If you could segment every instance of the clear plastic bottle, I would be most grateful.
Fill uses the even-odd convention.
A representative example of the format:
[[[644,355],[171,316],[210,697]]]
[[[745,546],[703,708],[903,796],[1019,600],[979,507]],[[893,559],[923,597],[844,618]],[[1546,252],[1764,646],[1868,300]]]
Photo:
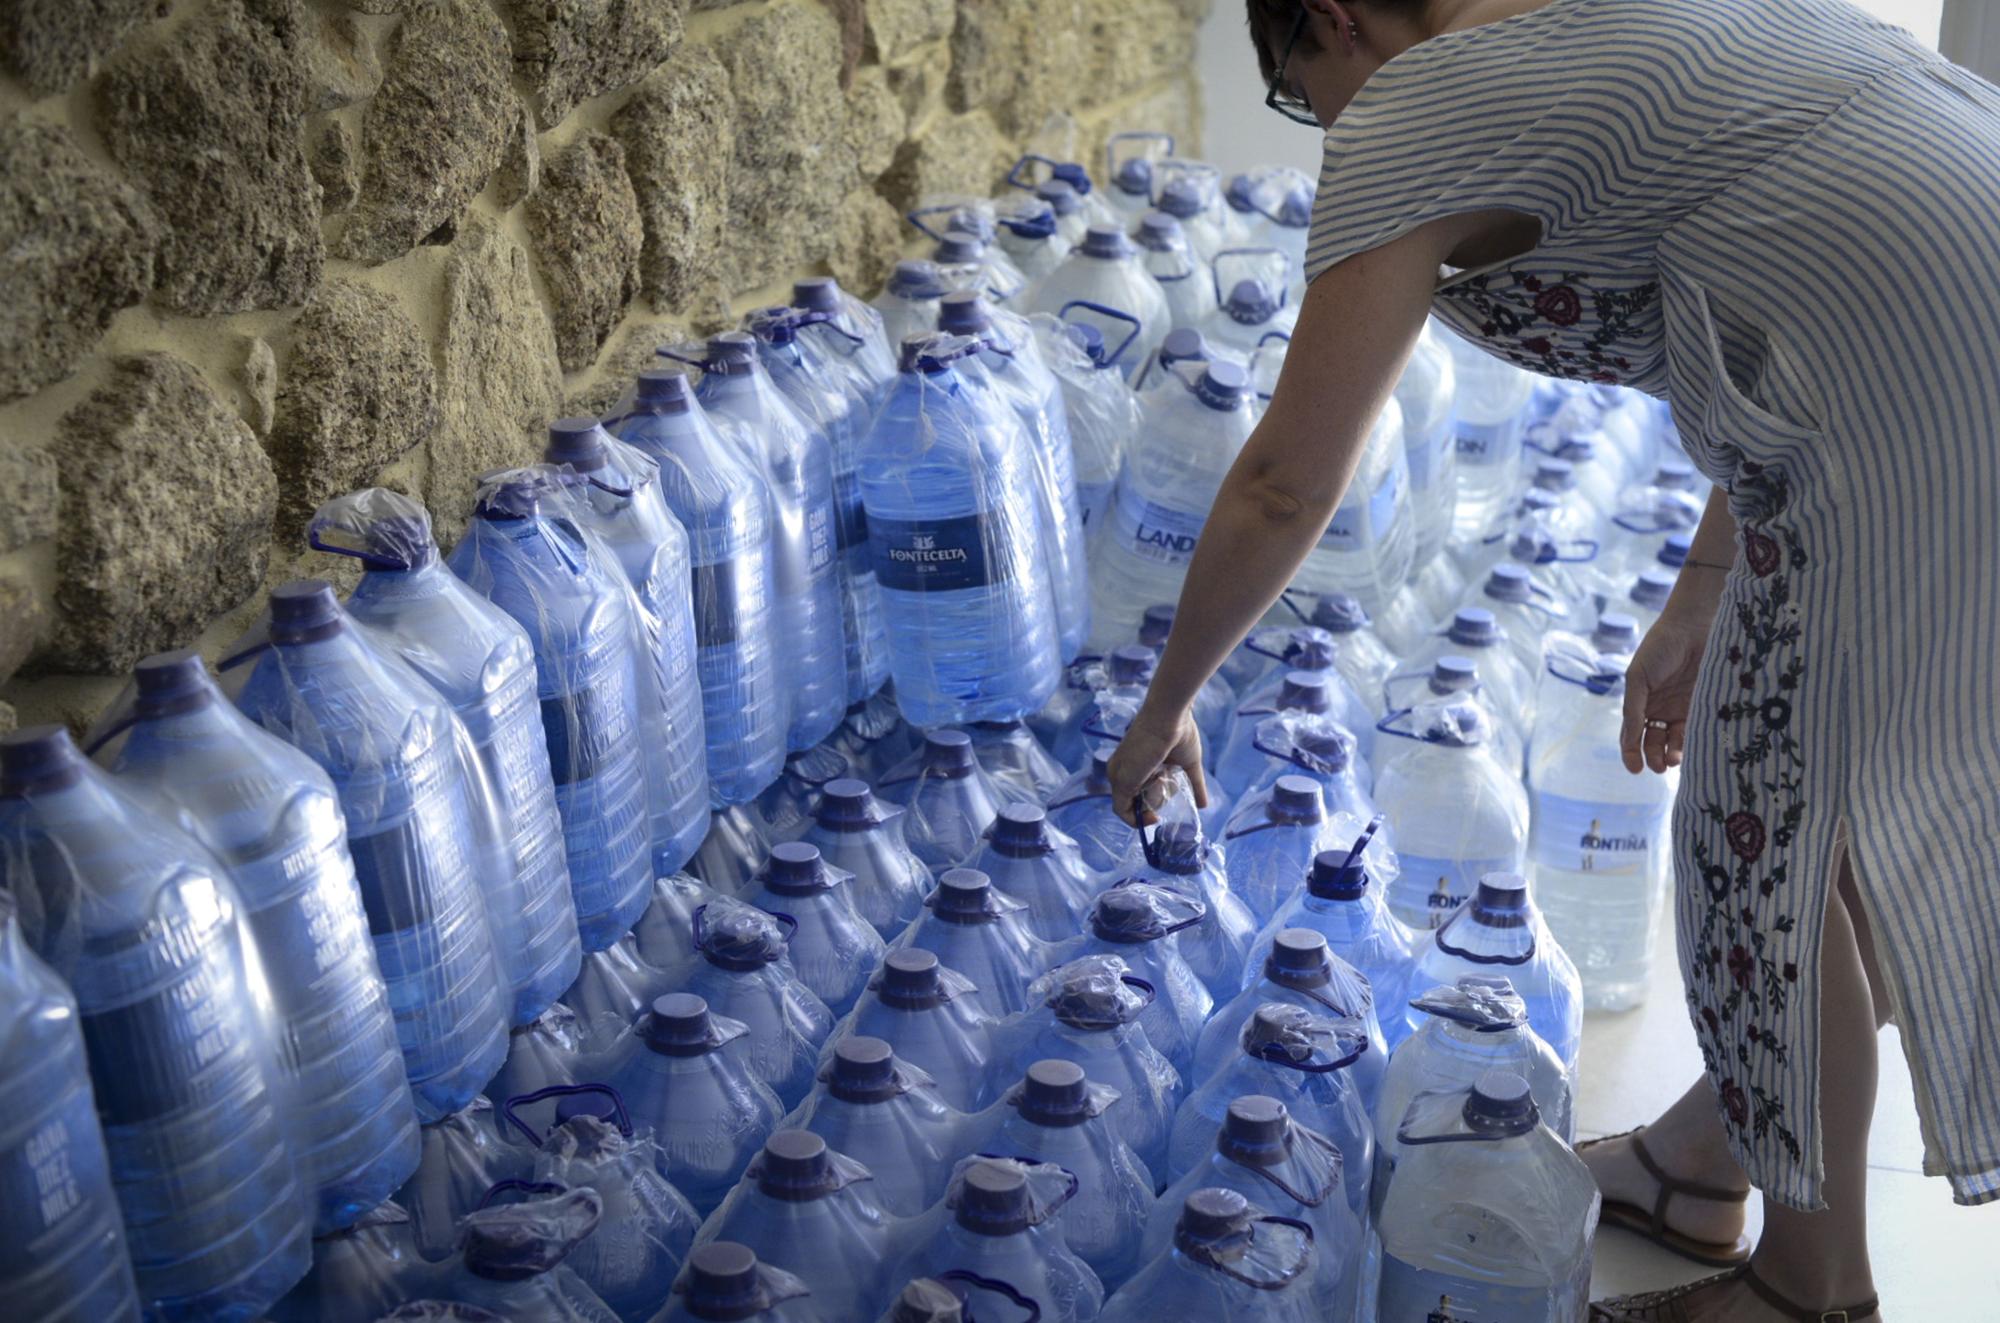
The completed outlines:
[[[1493,724],[1482,708],[1458,695],[1422,701],[1406,715],[1387,719],[1384,729],[1414,741],[1408,750],[1385,766],[1376,786],[1376,799],[1394,835],[1401,870],[1389,889],[1389,908],[1395,916],[1420,934],[1438,926],[1471,896],[1479,878],[1489,872],[1518,870],[1525,857],[1530,820],[1528,798],[1519,778],[1487,751]]]
[[[1519,675],[1538,676],[1542,662],[1542,644],[1545,634],[1564,623],[1566,608],[1546,587],[1536,583],[1527,566],[1512,560],[1504,560],[1494,565],[1477,591],[1477,600],[1464,604],[1488,610],[1495,619],[1516,662]]]
[[[1457,464],[1457,497],[1450,537],[1469,543],[1483,536],[1514,496],[1528,404],[1534,387],[1534,377],[1455,334],[1440,328],[1438,332],[1453,360],[1455,383],[1453,431]]]
[[[1083,242],[1093,222],[1082,194],[1066,179],[1051,178],[1041,182],[1033,190],[1033,197],[1049,208],[1053,215],[1057,234],[1064,242],[1066,248],[1072,250]]]
[[[487,1084],[484,1096],[499,1110],[513,1100],[554,1088],[564,1088],[580,1084],[588,1041],[583,1023],[571,1008],[558,1001],[526,1025],[515,1027],[510,1033],[509,1054],[504,1066]],[[523,1111],[530,1123],[545,1128],[552,1122],[557,1105],[552,1097]],[[533,1137],[505,1124],[503,1112],[502,1136],[510,1142],[531,1142]]]
[[[1038,804],[1067,778],[1068,772],[1033,735],[1024,721],[1017,719],[966,723],[965,731],[972,745],[976,759],[1005,795],[1016,801]]]
[[[1218,292],[1217,305],[1196,327],[1213,349],[1247,363],[1265,345],[1277,346],[1273,351],[1282,357],[1298,314],[1297,306],[1286,298],[1282,257],[1273,250],[1230,250],[1218,254],[1212,267]],[[1268,398],[1267,386],[1276,380],[1275,370],[1259,386],[1260,395]],[[1400,431],[1394,439],[1400,447]]]
[[[1329,951],[1359,973],[1370,985],[1387,1048],[1392,1052],[1410,1032],[1400,1010],[1415,966],[1413,933],[1390,911],[1369,871],[1382,868],[1380,846],[1371,856],[1372,824],[1348,848],[1326,851],[1315,858],[1304,888],[1281,907],[1258,937],[1253,951],[1267,951],[1279,932],[1292,927],[1319,932],[1327,941]]]
[[[1091,225],[1079,239],[1062,264],[1037,284],[1024,310],[1063,316],[1070,304],[1080,302],[1103,305],[1138,320],[1137,340],[1127,362],[1140,365],[1152,355],[1173,325],[1167,294],[1141,258],[1141,249],[1116,225]]]
[[[1047,808],[1051,824],[1077,842],[1086,866],[1096,873],[1115,869],[1128,852],[1135,833],[1117,814],[1111,802],[1108,764],[1113,750],[1100,748],[1091,752],[1087,768],[1075,773],[1048,797]]]
[[[711,817],[710,829],[688,870],[715,891],[731,896],[740,894],[763,861],[772,845],[760,814],[748,803],[717,810]]]
[[[1226,209],[1220,198],[1219,177],[1214,167],[1199,163],[1180,161],[1166,164],[1156,175],[1154,203],[1158,209],[1181,223],[1191,249],[1205,266],[1212,264],[1217,255],[1231,245],[1231,236],[1226,223]]]
[[[1138,1014],[1137,1023],[1144,1027],[1149,1044],[1183,1076],[1192,1069],[1196,1040],[1216,1001],[1181,954],[1179,936],[1205,920],[1207,907],[1174,891],[1138,882],[1101,892],[1093,904],[1087,937],[1071,955],[1073,959],[1117,959],[1154,994]]]
[[[1055,942],[1075,937],[1082,929],[1096,891],[1095,881],[1083,860],[1078,845],[1049,824],[1046,811],[1035,803],[1017,801],[1003,807],[987,834],[985,846],[977,856],[973,867],[987,875],[996,889],[1026,906],[1025,916],[1030,930],[1044,941]]]
[[[1440,332],[1428,319],[1395,388],[1395,397],[1402,411],[1414,533],[1412,565],[1424,565],[1441,552],[1453,526],[1457,496],[1457,451],[1452,419],[1457,393],[1455,361]]]
[[[264,1314],[268,1323],[372,1323],[425,1292],[432,1282],[431,1272],[416,1250],[409,1214],[393,1201],[384,1200],[347,1228],[315,1237],[312,1268],[295,1287]]]
[[[996,1013],[1007,1015],[1026,1009],[1028,986],[1055,961],[1051,945],[1036,938],[1027,922],[1027,907],[995,889],[985,874],[967,867],[945,870],[925,903],[926,911],[897,939],[896,949],[917,948],[933,951],[942,963],[970,978]]]
[[[1092,1323],[1101,1311],[1105,1291],[1095,1273],[1065,1243],[1063,1219],[1058,1216],[1073,1200],[1080,1186],[1077,1177],[1057,1165],[981,1156],[967,1160],[954,1175],[942,1209],[912,1231],[925,1238],[904,1258],[896,1274],[903,1279],[958,1270],[971,1275],[960,1279],[968,1289],[969,1306],[978,1313],[1003,1317],[993,1298],[1019,1297],[1033,1305],[1043,1323]]]
[[[775,844],[766,865],[753,880],[745,901],[766,911],[790,916],[796,925],[786,945],[787,954],[803,983],[836,1017],[847,1014],[866,989],[871,974],[886,953],[883,939],[856,909],[851,894],[852,876],[828,863],[815,845],[799,841]]]
[[[603,1200],[596,1190],[588,1187],[537,1193],[523,1202],[483,1207],[467,1215],[461,1224],[458,1254],[439,1285],[440,1294],[458,1302],[493,1311],[502,1318],[551,1323],[618,1323],[619,1317],[564,1261],[570,1251],[591,1236],[603,1216]]]
[[[1167,326],[1160,337],[1173,330],[1198,331],[1216,311],[1217,301],[1211,267],[1192,251],[1179,220],[1163,211],[1151,210],[1142,217],[1133,236],[1143,251],[1142,265],[1159,285],[1166,301]],[[1135,356],[1134,363],[1143,363],[1143,356]]]
[[[842,778],[826,784],[814,810],[813,822],[800,839],[818,849],[824,861],[848,874],[855,909],[887,940],[901,933],[922,911],[924,899],[934,882],[930,868],[911,850],[904,836],[905,810],[878,800],[864,780]]]
[[[655,1317],[658,1323],[707,1323],[711,1320],[729,1320],[733,1323],[841,1323],[837,1316],[823,1313],[815,1304],[806,1285],[792,1274],[759,1262],[753,1251],[734,1242],[716,1241],[697,1248],[661,1311]]]
[[[1219,675],[1210,675],[1197,694],[1191,709],[1206,748],[1219,751],[1236,701],[1234,692]],[[1155,602],[1144,610],[1135,641],[1158,654],[1163,652],[1177,617],[1177,604]]]
[[[1016,429],[999,428],[955,364],[977,351],[971,340],[933,335],[905,343],[900,377],[862,444],[860,470],[871,547],[888,621],[891,664],[899,704],[908,720],[925,727],[966,720],[1020,718],[1042,707],[1061,673],[1053,594],[1041,564],[1035,461]]]
[[[123,713],[97,760],[213,853],[228,869],[244,905],[244,921],[262,958],[280,1033],[277,1062],[294,1097],[289,1109],[302,1176],[314,1193],[317,1232],[341,1229],[391,1195],[415,1168],[419,1154],[417,1124],[389,1000],[375,957],[336,794],[327,775],[305,755],[255,726],[221,696],[196,653],[184,651],[146,657],[135,670],[134,687],[113,709]]]
[[[0,889],[12,899],[27,944],[74,992],[107,1159],[146,1315],[171,1322],[254,1319],[305,1274],[310,1262],[311,1198],[295,1174],[269,1026],[259,1009],[269,1001],[255,944],[245,929],[242,901],[205,852],[80,754],[63,728],[43,725],[0,736]],[[50,1204],[27,1188],[6,1208],[10,1217]],[[497,980],[490,986],[494,1030],[502,1032]]]
[[[832,276],[813,276],[794,281],[791,306],[806,315],[800,333],[847,388],[855,404],[854,431],[857,438],[892,383],[896,372],[895,350],[880,314],[866,303],[843,290]]]
[[[1233,1323],[1305,1323],[1332,1316],[1312,1289],[1319,1248],[1311,1234],[1292,1219],[1272,1217],[1237,1191],[1206,1187],[1189,1194],[1178,1213],[1170,1246],[1107,1303],[1102,1323],[1162,1323],[1166,1320],[1230,1319]]]
[[[477,1208],[489,1190],[500,1181],[525,1179],[532,1171],[533,1149],[517,1142],[503,1142],[494,1106],[481,1096],[459,1111],[425,1124],[422,1129],[422,1156],[417,1170],[396,1196],[396,1203],[409,1212],[411,1237],[419,1255],[429,1263],[441,1263],[453,1254],[460,1220]]]
[[[1583,1007],[1582,992],[1576,968],[1553,935],[1531,895],[1527,879],[1514,872],[1491,872],[1482,877],[1473,896],[1420,944],[1411,989],[1454,983],[1461,974],[1505,975],[1524,1002],[1530,1026],[1555,1050],[1573,1080],[1580,1046]],[[1421,1012],[1407,1011],[1412,1031],[1421,1027]]]
[[[1015,299],[1018,305],[1031,300],[1036,284],[1061,265],[1071,246],[1058,230],[1054,210],[1045,201],[1021,194],[1019,198],[1000,210],[997,221],[996,243],[1028,280],[1028,287]]]
[[[998,1090],[994,1017],[973,981],[944,966],[933,952],[913,947],[888,954],[852,1013],[835,1028],[834,1043],[849,1036],[875,1037],[891,1044],[899,1058],[928,1072],[941,1096],[954,1107],[967,1113],[987,1105]],[[821,1057],[823,1066],[832,1059],[831,1042]]]
[[[835,1016],[800,980],[787,955],[796,921],[723,899],[704,906],[696,915],[696,945],[704,959],[689,978],[685,990],[705,1001],[713,1015],[744,1025],[747,1031],[739,1057],[751,1075],[767,1085],[786,1109],[796,1105],[814,1084],[821,1047],[833,1032]]]
[[[810,819],[811,809],[827,782],[850,775],[852,768],[848,758],[825,743],[806,751],[788,756],[784,771],[751,806],[762,823],[764,837],[774,844],[794,839],[803,832]]]
[[[1190,794],[1184,790],[1161,807],[1159,823],[1121,870],[1123,886],[1136,881],[1168,889],[1203,906],[1203,919],[1178,937],[1180,952],[1217,1002],[1233,994],[1240,985],[1243,967],[1258,925],[1247,905],[1229,890],[1224,852],[1203,834]]]
[[[1216,1010],[1203,1029],[1197,1048],[1193,1078],[1205,1084],[1239,1054],[1243,1030],[1262,1007],[1273,1004],[1298,1006],[1309,1013],[1357,1023],[1367,1038],[1368,1049],[1346,1070],[1367,1109],[1372,1109],[1379,1094],[1388,1055],[1373,990],[1366,979],[1332,952],[1324,936],[1314,929],[1285,929],[1275,935],[1261,962],[1261,976]],[[1401,1014],[1401,1006],[1391,1001],[1382,1008],[1389,1014]]]
[[[1504,745],[1517,758],[1533,725],[1536,669],[1531,669],[1494,612],[1483,605],[1460,607],[1442,631],[1406,653],[1385,683],[1386,706],[1393,710],[1419,703],[1440,658],[1453,655],[1473,661],[1492,716],[1505,727],[1509,740],[1496,741],[1496,749]]]
[[[857,1161],[875,1175],[876,1194],[884,1208],[895,1217],[912,1218],[932,1206],[944,1193],[968,1118],[945,1102],[928,1073],[898,1059],[886,1041],[849,1035],[836,1041],[830,1063],[822,1070],[818,1086],[785,1121],[786,1128],[808,1130],[824,1139],[829,1147]]]
[[[903,260],[896,263],[873,307],[881,319],[888,344],[894,349],[910,336],[928,333],[936,328],[938,301],[948,289],[936,263],[925,260]]]
[[[1028,283],[1025,276],[1003,250],[991,245],[968,227],[959,229],[956,225],[943,233],[930,253],[930,259],[942,269],[948,282],[958,288],[973,291],[998,303],[1005,303],[1023,293]],[[955,216],[954,222],[974,222],[980,219],[976,212],[962,211]]]
[[[17,915],[14,895],[0,890],[0,1113],[8,1119],[0,1127],[0,1247],[0,1294],[25,1318],[60,1323],[140,1323],[140,1305],[90,1079],[76,996],[28,946]]]
[[[1108,351],[1102,330],[1087,323],[1066,324],[1061,335],[1044,337],[1044,356],[1061,385],[1070,433],[1080,519],[1086,542],[1086,576],[1088,538],[1104,523],[1125,452],[1139,428],[1139,409],[1125,376],[1136,369],[1137,359]]]
[[[394,491],[374,487],[334,499],[316,512],[308,536],[314,548],[361,557],[365,570],[345,605],[351,618],[375,628],[377,638],[449,701],[472,741],[505,835],[487,844],[511,855],[511,871],[502,865],[484,868],[490,918],[509,958],[514,1023],[529,1021],[575,978],[580,952],[565,844],[537,697],[534,647],[527,630],[444,566],[423,505]],[[514,900],[497,890],[509,870],[520,891]],[[518,937],[506,931],[518,915]]]
[[[700,679],[710,790],[717,806],[746,803],[777,776],[785,754],[786,703],[778,676],[777,635],[770,556],[769,509],[761,478],[713,428],[682,370],[641,371],[632,396],[615,424],[615,432],[660,464],[662,495],[690,538],[697,675]]]
[[[925,865],[937,872],[969,864],[977,855],[1007,793],[976,759],[970,738],[964,731],[947,728],[926,732],[922,746],[887,774],[877,786],[885,796],[902,802],[908,812],[903,821],[904,841]]]
[[[1230,888],[1262,926],[1302,888],[1315,856],[1336,844],[1336,824],[1329,818],[1320,784],[1310,778],[1293,773],[1279,776],[1268,790],[1238,802],[1222,834]]]
[[[338,794],[377,961],[387,989],[420,1121],[435,1120],[468,1104],[504,1062],[511,999],[480,884],[473,784],[460,748],[471,743],[447,702],[351,624],[324,581],[300,579],[271,593],[270,647],[258,655],[237,701],[249,717],[307,754],[329,774]]]
[[[564,1003],[574,1012],[584,1032],[588,1051],[595,1053],[624,1033],[658,997],[678,987],[639,956],[635,942],[628,936],[609,947],[585,957],[577,981],[564,993]]]

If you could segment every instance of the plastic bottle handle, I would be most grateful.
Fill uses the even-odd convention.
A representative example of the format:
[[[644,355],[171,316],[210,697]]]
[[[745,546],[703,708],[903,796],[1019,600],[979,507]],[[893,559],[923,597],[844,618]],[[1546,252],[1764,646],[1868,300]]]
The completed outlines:
[[[603,1095],[612,1101],[618,1129],[625,1138],[631,1138],[634,1132],[629,1112],[619,1092],[610,1085],[595,1083],[551,1085],[530,1094],[511,1096],[501,1104],[500,1110],[503,1121],[516,1126],[537,1149],[546,1142],[547,1136],[540,1134],[516,1113],[514,1109],[556,1097]]]
[[[1261,246],[1219,250],[1210,262],[1213,287],[1218,305],[1225,303],[1226,299],[1222,291],[1221,278],[1222,263],[1224,258],[1257,255],[1266,255],[1276,258],[1281,267],[1287,258],[1284,252],[1276,247]],[[1285,308],[1289,292],[1287,279],[1279,279],[1277,291],[1279,308]]]
[[[1038,1304],[1008,1283],[997,1279],[987,1278],[963,1269],[952,1269],[939,1274],[939,1280],[963,1283],[988,1293],[1002,1295],[1025,1312],[1018,1323],[1040,1323],[1042,1315]]]
[[[692,918],[692,951],[697,954],[704,954],[705,921],[704,916],[710,904],[705,903],[695,908]],[[746,906],[755,912],[776,919],[786,930],[782,937],[787,948],[799,925],[798,921],[790,914]]]
[[[1063,304],[1056,314],[1060,320],[1068,321],[1072,309],[1083,309],[1128,324],[1131,329],[1115,350],[1105,355],[1100,367],[1112,367],[1126,350],[1137,340],[1142,330],[1141,319],[1132,314],[1090,300],[1074,299]]]
[[[554,1181],[534,1181],[515,1178],[510,1178],[496,1183],[488,1188],[475,1206],[476,1210],[483,1210],[493,1206],[495,1199],[503,1195],[513,1193],[560,1196],[569,1192],[570,1187]]]

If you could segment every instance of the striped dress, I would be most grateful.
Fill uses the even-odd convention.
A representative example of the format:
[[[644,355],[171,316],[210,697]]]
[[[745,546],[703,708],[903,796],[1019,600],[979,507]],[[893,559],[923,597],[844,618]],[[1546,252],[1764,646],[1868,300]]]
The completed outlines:
[[[1840,0],[1554,0],[1539,10],[1422,42],[1379,69],[1328,133],[1308,259],[1309,276],[1445,214],[1499,207],[1538,217],[1544,238],[1528,256],[1441,282],[1435,312],[1482,346],[1538,373],[1631,385],[1669,400],[1689,457],[1728,494],[1740,540],[1690,711],[1683,778],[1673,820],[1679,952],[1697,1035],[1736,1153],[1758,1187],[1792,1207],[1820,1207],[1818,955],[1839,834],[1845,826],[1915,1084],[1929,1173],[1946,1176],[1965,1204],[2000,1198],[2000,91]]]

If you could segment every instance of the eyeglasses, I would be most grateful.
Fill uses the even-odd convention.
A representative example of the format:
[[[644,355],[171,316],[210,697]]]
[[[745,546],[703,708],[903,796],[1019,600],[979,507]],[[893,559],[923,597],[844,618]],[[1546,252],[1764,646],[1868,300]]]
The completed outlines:
[[[1285,77],[1290,58],[1305,29],[1308,18],[1307,12],[1302,6],[1268,88],[1265,105],[1293,122],[1318,127],[1319,121],[1308,100],[1290,90]]]

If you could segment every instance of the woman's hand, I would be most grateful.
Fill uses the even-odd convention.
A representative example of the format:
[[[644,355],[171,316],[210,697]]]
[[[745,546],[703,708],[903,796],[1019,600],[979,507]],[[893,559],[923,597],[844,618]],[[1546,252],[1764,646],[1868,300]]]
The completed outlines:
[[[1163,779],[1166,769],[1178,767],[1187,775],[1198,809],[1208,805],[1203,769],[1201,736],[1188,709],[1162,716],[1144,705],[1131,721],[1108,766],[1112,803],[1120,818],[1135,828],[1156,822],[1155,811],[1164,800]],[[1138,803],[1144,798],[1143,817]]]
[[[1645,770],[1662,773],[1681,764],[1687,716],[1701,661],[1713,623],[1713,612],[1669,610],[1647,631],[1627,669],[1620,743],[1624,765],[1633,775]]]

